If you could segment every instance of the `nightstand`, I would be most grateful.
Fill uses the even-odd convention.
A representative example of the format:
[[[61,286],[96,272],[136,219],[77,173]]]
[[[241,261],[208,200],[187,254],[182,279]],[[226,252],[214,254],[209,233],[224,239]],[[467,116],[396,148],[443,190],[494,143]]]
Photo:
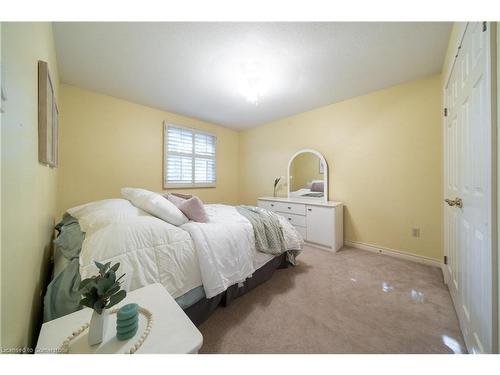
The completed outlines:
[[[150,311],[153,315],[154,322],[150,334],[136,353],[141,354],[153,353],[160,354],[179,354],[198,353],[203,343],[202,335],[175,301],[161,284],[153,284],[128,293],[126,298],[120,303],[113,307],[120,307],[129,303],[136,303]],[[90,320],[93,311],[87,307],[79,311],[43,324],[41,330],[36,348],[36,353],[55,353],[55,351],[72,332]],[[119,341],[116,337],[116,314],[110,316],[104,341],[100,344],[92,347],[87,344],[88,329],[72,342],[69,353],[92,354],[102,354],[124,353],[135,343],[142,332],[138,332],[135,337],[127,341]]]

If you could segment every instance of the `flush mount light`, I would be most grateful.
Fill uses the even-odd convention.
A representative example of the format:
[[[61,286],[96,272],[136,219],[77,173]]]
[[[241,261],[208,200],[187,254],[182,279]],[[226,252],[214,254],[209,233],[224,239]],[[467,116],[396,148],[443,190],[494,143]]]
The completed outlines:
[[[248,61],[241,64],[241,69],[239,83],[239,91],[242,96],[246,98],[247,101],[258,106],[260,99],[268,93],[270,79],[268,71],[262,63],[255,61]]]
[[[260,105],[266,100],[271,100],[283,93],[288,92],[290,87],[294,87],[297,78],[290,73],[296,71],[296,59],[281,48],[277,48],[276,44],[270,42],[266,39],[262,39],[255,35],[251,35],[241,40],[233,41],[214,49],[210,49],[210,57],[203,61],[200,77],[207,86],[213,85],[224,95],[233,100],[240,105],[247,105],[256,106]]]

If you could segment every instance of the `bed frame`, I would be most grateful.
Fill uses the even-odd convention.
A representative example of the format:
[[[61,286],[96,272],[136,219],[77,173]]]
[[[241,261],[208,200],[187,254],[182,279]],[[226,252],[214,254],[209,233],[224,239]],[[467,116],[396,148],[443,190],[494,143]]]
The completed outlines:
[[[277,268],[287,268],[289,264],[286,259],[287,252],[275,257],[260,268],[255,271],[251,278],[249,278],[242,284],[235,284],[226,289],[225,291],[209,299],[204,298],[184,310],[187,315],[196,326],[200,326],[219,306],[227,306],[235,299],[245,294],[271,278]]]

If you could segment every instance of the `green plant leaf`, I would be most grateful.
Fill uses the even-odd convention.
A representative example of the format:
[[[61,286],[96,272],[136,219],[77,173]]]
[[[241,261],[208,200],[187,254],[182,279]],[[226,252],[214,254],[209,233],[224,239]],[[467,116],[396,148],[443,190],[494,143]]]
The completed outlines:
[[[120,285],[118,284],[116,284],[108,290],[107,293],[109,296],[110,297],[112,296],[120,290]]]
[[[115,284],[114,276],[113,278],[102,278],[98,280],[97,285],[97,292],[99,296],[105,295],[110,288]]]
[[[82,290],[83,289],[93,281],[95,280],[92,278],[88,278],[81,281],[81,282],[79,286],[79,290]]]
[[[104,268],[104,265],[102,263],[95,261],[94,262],[95,264],[98,269],[100,270]]]
[[[101,300],[96,300],[93,306],[93,309],[100,314],[101,314],[103,309],[105,308],[106,304],[106,302]]]
[[[92,298],[91,296],[87,296],[81,300],[79,304],[83,306],[90,307],[88,308],[93,308],[95,302]]]
[[[120,266],[120,263],[117,263],[113,265],[110,270],[115,272],[116,274],[116,272]]]
[[[116,274],[113,270],[109,270],[106,275],[105,277],[109,280],[113,281],[111,282],[114,283],[115,283],[116,279]]]
[[[105,276],[107,272],[109,267],[110,267],[111,262],[106,263],[103,267],[103,268],[100,269],[99,272],[102,278],[103,277]]]
[[[125,275],[125,273],[121,275],[116,281],[117,282],[119,282]]]
[[[109,308],[115,305],[121,301],[126,297],[126,291],[124,290],[120,290],[119,292],[115,294],[110,297],[108,305],[107,304],[106,308]]]

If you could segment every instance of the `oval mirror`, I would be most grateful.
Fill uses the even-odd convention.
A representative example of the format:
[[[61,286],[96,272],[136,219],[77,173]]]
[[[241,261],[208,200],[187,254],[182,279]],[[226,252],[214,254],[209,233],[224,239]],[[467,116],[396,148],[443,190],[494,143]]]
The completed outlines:
[[[328,167],[325,159],[321,153],[311,149],[303,149],[294,154],[289,161],[288,170],[288,197],[298,199],[308,199],[328,201]]]

